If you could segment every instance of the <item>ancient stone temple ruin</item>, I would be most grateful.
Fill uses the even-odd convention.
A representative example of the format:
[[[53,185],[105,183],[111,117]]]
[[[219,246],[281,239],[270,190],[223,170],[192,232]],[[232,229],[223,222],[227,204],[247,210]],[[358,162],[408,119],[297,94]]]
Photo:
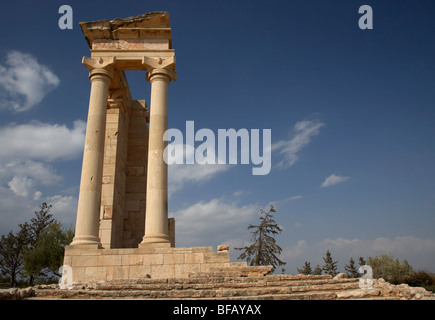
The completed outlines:
[[[104,20],[79,24],[91,49],[91,58],[84,57],[82,62],[89,70],[91,88],[85,145],[77,216],[76,233],[72,245],[89,244],[104,248],[131,248],[143,245],[173,246],[173,224],[169,226],[167,210],[167,166],[162,157],[165,144],[162,137],[168,125],[168,87],[170,82],[176,79],[175,68],[175,55],[172,47],[168,13],[154,13],[126,19]],[[124,70],[147,70],[146,78],[151,84],[151,113],[147,107],[145,101],[132,99]]]
[[[72,242],[65,250],[64,264],[72,268],[74,282],[102,280],[186,277],[193,272],[204,272],[213,268],[234,267],[235,263],[230,263],[228,250],[213,252],[211,247],[175,248],[175,220],[168,218],[168,169],[162,155],[167,144],[162,137],[168,126],[168,91],[171,81],[176,81],[175,64],[175,53],[173,48],[168,12],[154,12],[124,19],[106,20],[79,23],[91,50],[91,56],[83,58],[82,63],[89,70],[90,96],[77,215],[75,236]],[[149,81],[151,89],[149,110],[144,100],[133,100],[125,73],[126,69],[147,71],[143,82]],[[271,270],[267,267],[259,270]]]

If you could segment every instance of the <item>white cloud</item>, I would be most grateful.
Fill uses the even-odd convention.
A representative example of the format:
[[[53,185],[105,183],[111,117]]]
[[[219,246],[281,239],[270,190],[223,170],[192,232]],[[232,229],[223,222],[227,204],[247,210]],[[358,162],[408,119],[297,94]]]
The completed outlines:
[[[304,240],[299,240],[296,244],[296,245],[289,247],[288,247],[284,249],[283,247],[282,255],[281,257],[286,259],[286,260],[290,261],[297,258],[304,252],[305,252],[308,246],[306,241]]]
[[[282,200],[275,200],[270,202],[265,206],[265,210],[268,210],[272,204],[276,210],[279,212],[284,209],[284,213],[288,208],[288,203],[294,201],[304,198],[303,197],[302,195],[296,195],[284,199]]]
[[[59,159],[70,159],[75,158],[83,152],[86,125],[84,121],[76,120],[71,130],[64,125],[50,124],[35,122],[19,125],[13,124],[0,128],[0,144],[3,148],[0,148],[0,161],[10,160],[17,161],[17,159],[37,159],[47,161],[51,161]]]
[[[32,189],[34,188],[35,184],[33,180],[26,177],[20,177],[14,176],[11,181],[8,182],[9,187],[15,194],[16,195],[22,197],[27,197],[31,190]]]
[[[317,120],[304,120],[296,123],[293,129],[293,135],[290,140],[282,140],[277,142],[272,145],[272,151],[275,151],[284,156],[284,160],[283,160],[278,163],[278,167],[287,168],[295,164],[299,158],[299,151],[305,147],[310,142],[312,137],[318,134],[320,130],[325,124]]]
[[[322,188],[324,188],[332,186],[345,181],[349,179],[351,177],[345,176],[338,176],[334,174],[331,175],[325,179],[325,180],[321,185]]]
[[[34,56],[17,51],[12,51],[7,54],[6,62],[6,66],[0,65],[0,86],[2,89],[2,98],[0,104],[1,108],[11,109],[18,112],[26,111],[42,101],[46,95],[59,85],[60,80],[50,69],[45,66],[40,64]]]
[[[42,192],[38,191],[36,191],[33,196],[33,200],[37,201],[38,200],[41,198],[42,194]]]
[[[43,185],[52,185],[58,183],[62,178],[61,176],[57,175],[52,167],[46,164],[40,162],[36,162],[31,160],[26,160],[24,161],[13,161],[9,162],[4,165],[0,164],[0,181],[3,179],[8,179],[13,176],[18,178],[22,178],[27,177],[31,178],[35,181]]]
[[[21,125],[11,124],[0,129],[0,178],[0,228],[2,232],[6,232],[17,227],[19,223],[23,223],[31,218],[34,211],[42,202],[53,203],[53,209],[61,216],[58,220],[70,224],[75,221],[76,201],[74,197],[66,195],[52,196],[59,192],[55,189],[48,189],[47,187],[55,186],[64,181],[62,176],[57,173],[55,167],[59,160],[67,160],[78,158],[83,151],[85,132],[85,122],[79,120],[75,122],[72,129],[64,125],[55,125],[36,122]],[[44,197],[40,187],[46,187],[43,191],[52,197]]]
[[[293,201],[296,200],[302,199],[304,197],[301,195],[294,195],[296,196],[292,196],[283,200],[279,200],[270,202],[271,205],[278,206],[280,204]]]
[[[16,189],[17,193],[11,191],[11,190],[0,185],[0,234],[5,234],[11,230],[18,231],[18,225],[30,220],[30,219],[34,217],[34,212],[37,211],[42,202],[45,202],[52,205],[51,213],[53,214],[53,218],[61,222],[66,226],[73,225],[76,219],[77,201],[77,197],[66,195],[58,195],[43,197],[41,191],[28,190],[28,196],[22,196],[18,191],[20,190]]]
[[[249,193],[249,191],[242,190],[238,190],[234,192],[233,195],[235,197],[240,197]]]
[[[4,234],[12,230],[17,230],[19,224],[29,221],[32,217],[33,213],[42,202],[35,202],[32,198],[20,196],[10,190],[10,188],[6,186],[0,185],[0,234]],[[19,193],[18,189],[15,190]]]
[[[172,164],[168,166],[168,183],[169,195],[182,188],[186,183],[190,183],[194,182],[197,183],[207,181],[214,177],[220,173],[224,172],[231,168],[231,165],[221,164],[198,164]],[[194,153],[194,148],[188,145],[184,145],[184,157],[186,157],[190,154]],[[180,159],[182,163],[186,163],[184,159],[182,160]]]
[[[231,238],[238,238],[243,232],[243,239],[249,235],[246,226],[249,221],[257,216],[261,207],[255,204],[249,205],[240,205],[236,202],[228,202],[223,199],[213,199],[207,202],[202,201],[189,206],[189,207],[170,213],[170,216],[174,217],[176,221],[176,239],[182,243],[176,245],[209,245],[214,242],[220,244],[225,240]],[[210,244],[204,244],[204,239],[208,240]]]
[[[53,196],[46,197],[46,202],[52,205],[52,209],[53,217],[64,224],[66,226],[68,226],[75,223],[76,217],[77,208],[78,200],[76,197],[72,196],[55,195]]]

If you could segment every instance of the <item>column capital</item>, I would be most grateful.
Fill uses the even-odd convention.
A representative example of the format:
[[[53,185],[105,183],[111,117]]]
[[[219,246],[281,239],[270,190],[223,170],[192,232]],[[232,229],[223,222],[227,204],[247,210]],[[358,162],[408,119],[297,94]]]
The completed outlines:
[[[163,75],[167,76],[169,81],[173,80],[174,81],[176,80],[177,76],[174,70],[175,68],[175,57],[164,58],[155,58],[143,57],[142,63],[148,71],[146,78],[149,82],[154,75]]]
[[[148,71],[148,72],[146,76],[146,80],[152,82],[153,79],[156,79],[163,76],[166,81],[167,79],[168,83],[172,80],[173,81],[175,81],[177,79],[177,75],[174,71],[158,68]]]
[[[94,75],[101,74],[108,76],[111,80],[113,78],[114,74],[115,57],[108,57],[102,58],[104,57],[97,58],[99,59],[93,58],[83,57],[82,62],[83,65],[86,66],[89,71],[89,78],[91,79]]]

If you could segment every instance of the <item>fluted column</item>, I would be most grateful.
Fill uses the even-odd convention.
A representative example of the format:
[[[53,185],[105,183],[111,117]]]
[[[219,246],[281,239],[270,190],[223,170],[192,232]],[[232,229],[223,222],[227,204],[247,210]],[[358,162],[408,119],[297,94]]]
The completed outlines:
[[[175,80],[176,76],[175,72],[161,68],[154,68],[146,75],[151,84],[150,112],[149,142],[147,176],[145,234],[140,247],[151,245],[156,246],[170,246],[170,241],[168,231],[168,169],[167,164],[164,160],[163,154],[167,143],[163,138],[164,133],[168,128],[168,86],[171,80]]]
[[[99,236],[99,218],[101,201],[102,174],[106,118],[107,102],[109,86],[113,77],[113,72],[114,58],[101,58],[98,60],[84,57],[82,62],[90,71],[89,77],[91,84],[89,107],[86,132],[80,187],[78,205],[75,236],[71,245],[84,245],[92,244],[101,246]]]

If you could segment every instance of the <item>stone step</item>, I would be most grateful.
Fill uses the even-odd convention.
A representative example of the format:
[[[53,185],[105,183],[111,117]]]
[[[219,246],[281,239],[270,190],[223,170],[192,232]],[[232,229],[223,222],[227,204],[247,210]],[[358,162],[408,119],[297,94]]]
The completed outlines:
[[[403,285],[391,285],[381,279],[375,281],[373,289],[359,289],[359,279],[336,278],[326,275],[314,276],[294,275],[269,275],[265,276],[241,277],[214,277],[210,276],[187,278],[159,279],[118,280],[81,283],[75,283],[73,290],[60,290],[57,285],[44,285],[32,287],[33,297],[28,299],[147,299],[190,300],[194,299],[221,300],[289,300],[294,299],[299,300],[330,299],[353,300],[357,299],[368,300],[425,299],[435,299],[434,295],[421,288],[414,288]]]
[[[37,297],[60,297],[64,299],[235,299],[239,298],[250,299],[320,299],[335,298],[338,291],[354,290],[358,288],[358,282],[353,279],[326,279],[322,277],[314,277],[310,279],[302,280],[298,277],[281,277],[264,277],[232,277],[204,279],[200,278],[192,279],[143,279],[139,281],[118,281],[89,284],[80,288],[80,285],[75,285],[77,289],[69,290],[60,290],[52,287],[37,289],[35,293]],[[194,280],[209,280],[200,282]]]
[[[241,277],[246,277],[265,276],[273,271],[273,266],[247,266],[245,262],[245,264],[238,264],[236,265],[232,263],[227,267],[209,267],[207,271],[203,272],[193,272],[189,274],[189,277],[200,277],[204,276],[211,277],[209,276],[216,277],[226,276]]]
[[[234,289],[245,288],[262,288],[267,287],[271,288],[278,287],[290,287],[295,289],[293,290],[303,291],[312,288],[317,290],[318,288],[323,287],[333,290],[335,286],[339,289],[345,288],[358,288],[359,285],[357,281],[353,279],[344,279],[340,281],[323,279],[313,280],[306,280],[272,281],[260,278],[255,280],[250,278],[244,278],[248,281],[240,281],[239,279],[235,278],[206,279],[198,278],[199,281],[192,281],[195,279],[189,279],[185,281],[172,281],[168,282],[162,281],[155,281],[147,283],[143,282],[139,283],[123,283],[118,281],[117,283],[110,283],[110,282],[98,284],[99,283],[87,287],[91,290],[150,290],[176,290],[191,289],[200,290],[218,288],[223,289],[230,288]]]

